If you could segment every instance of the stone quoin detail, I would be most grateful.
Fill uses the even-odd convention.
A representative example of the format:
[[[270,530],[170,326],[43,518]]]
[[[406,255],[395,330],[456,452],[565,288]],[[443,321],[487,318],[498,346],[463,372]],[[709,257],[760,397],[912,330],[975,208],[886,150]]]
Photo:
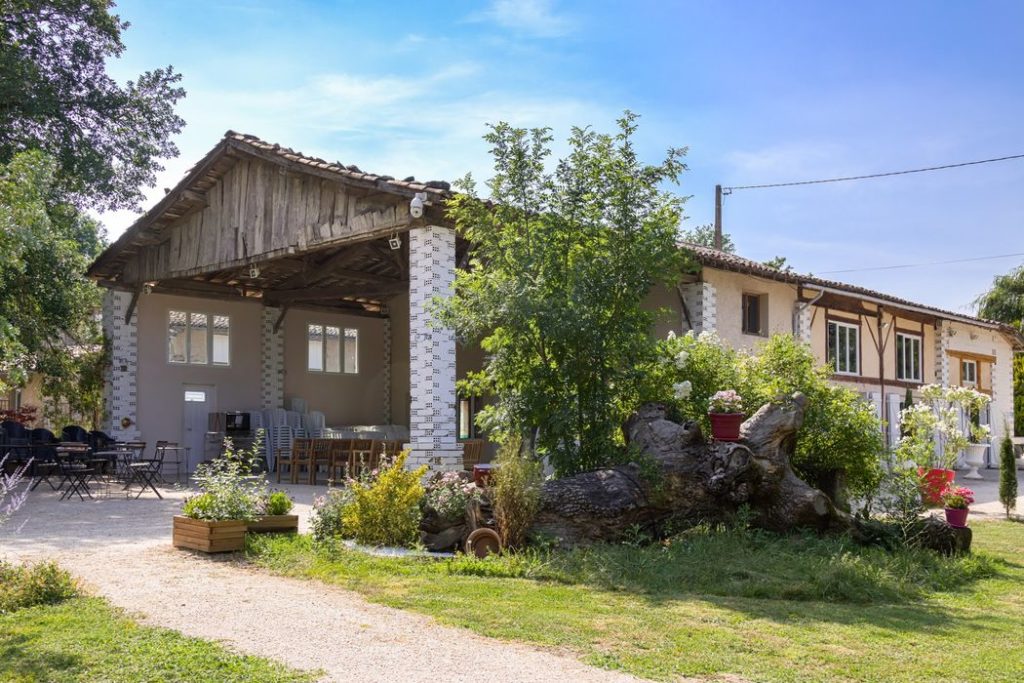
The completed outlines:
[[[280,309],[269,307],[264,307],[261,312],[261,391],[262,409],[269,409],[282,408],[284,401],[284,348],[283,329],[275,333],[274,326],[281,313]]]
[[[430,305],[434,297],[450,297],[455,274],[455,233],[451,228],[428,226],[412,229],[409,234],[410,272],[409,310],[410,358],[410,468],[425,464],[435,471],[461,469],[462,454],[456,436],[456,396],[455,335],[452,329],[431,324]]]
[[[111,362],[105,373],[104,404],[104,431],[116,440],[136,440],[141,436],[137,426],[137,378],[138,354],[137,311],[133,312],[131,321],[124,321],[132,298],[132,293],[110,289],[105,292],[102,307],[102,318],[103,330],[111,345]],[[122,426],[122,421],[127,421],[128,427]]]
[[[705,331],[715,331],[717,326],[717,315],[716,288],[711,284],[704,281],[682,285],[683,299],[687,309],[694,333],[698,334]]]
[[[813,305],[797,303],[795,317],[796,327],[794,331],[794,335],[797,341],[810,345],[812,340]]]
[[[934,358],[935,376],[935,383],[944,386],[949,386],[950,382],[950,363],[948,354],[949,348],[949,333],[950,327],[944,322],[939,322],[935,327],[935,354]]]

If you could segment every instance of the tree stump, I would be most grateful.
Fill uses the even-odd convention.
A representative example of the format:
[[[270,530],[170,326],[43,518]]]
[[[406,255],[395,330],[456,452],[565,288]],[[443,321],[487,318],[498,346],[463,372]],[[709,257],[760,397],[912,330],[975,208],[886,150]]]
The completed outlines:
[[[541,508],[531,531],[555,538],[559,544],[568,546],[591,541],[616,540],[637,527],[655,533],[669,519],[681,526],[729,521],[744,505],[750,509],[752,525],[775,532],[805,527],[821,531],[850,529],[850,520],[825,494],[798,478],[788,462],[795,444],[795,434],[802,423],[806,398],[801,393],[765,406],[743,423],[739,443],[707,442],[696,423],[677,424],[667,419],[667,408],[660,404],[645,404],[625,425],[626,442],[640,451],[649,462],[605,468],[544,483]]]

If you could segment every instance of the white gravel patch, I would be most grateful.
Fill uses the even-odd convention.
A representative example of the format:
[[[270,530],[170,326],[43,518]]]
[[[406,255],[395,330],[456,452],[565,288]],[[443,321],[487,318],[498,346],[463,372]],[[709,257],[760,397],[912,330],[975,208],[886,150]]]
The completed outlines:
[[[444,626],[425,616],[369,603],[358,594],[322,584],[280,577],[171,548],[171,516],[178,510],[184,492],[168,492],[162,502],[151,495],[138,501],[115,497],[93,501],[57,501],[55,494],[40,489],[32,493],[28,504],[0,533],[0,556],[9,559],[55,559],[79,577],[91,590],[136,615],[144,623],[171,628],[188,635],[220,641],[236,651],[273,658],[296,668],[324,670],[324,681],[559,681],[637,681],[633,677],[589,667],[569,656],[478,636],[466,630]],[[301,524],[305,525],[313,495],[323,489],[285,486],[297,498]]]

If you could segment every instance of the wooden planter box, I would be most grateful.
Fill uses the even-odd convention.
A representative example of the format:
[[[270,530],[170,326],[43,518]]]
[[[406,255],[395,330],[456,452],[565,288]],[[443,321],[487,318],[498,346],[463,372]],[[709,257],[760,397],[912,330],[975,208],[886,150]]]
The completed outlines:
[[[277,533],[298,532],[298,515],[272,515],[263,517],[256,521],[248,523],[248,531],[254,533]]]
[[[238,551],[244,549],[247,522],[235,520],[219,521],[209,521],[193,519],[176,514],[173,518],[173,545],[178,548],[190,549],[208,553],[227,552]]]

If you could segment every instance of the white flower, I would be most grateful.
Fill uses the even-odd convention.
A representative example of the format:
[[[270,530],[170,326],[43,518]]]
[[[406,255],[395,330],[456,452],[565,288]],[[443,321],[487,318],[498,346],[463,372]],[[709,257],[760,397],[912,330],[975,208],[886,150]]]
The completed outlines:
[[[682,369],[684,368],[688,358],[688,353],[685,349],[678,352],[675,357],[675,364],[678,369]]]
[[[673,340],[677,337],[676,336],[675,332],[670,330],[667,336],[667,340]]]
[[[692,391],[692,383],[688,380],[673,384],[673,388],[675,397],[680,400],[688,398]]]

